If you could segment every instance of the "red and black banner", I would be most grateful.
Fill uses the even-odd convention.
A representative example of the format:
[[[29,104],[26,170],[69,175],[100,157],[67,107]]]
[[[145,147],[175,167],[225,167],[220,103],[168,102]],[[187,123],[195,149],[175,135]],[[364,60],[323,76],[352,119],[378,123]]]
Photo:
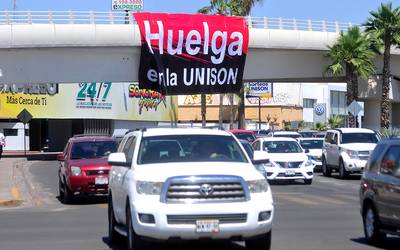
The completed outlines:
[[[249,40],[248,28],[243,17],[235,17],[215,15],[208,15],[144,13],[135,13],[134,16],[139,26],[141,37],[141,53],[139,73],[139,80],[140,88],[154,90],[166,95],[192,94],[233,93],[239,92],[242,85],[242,81]]]

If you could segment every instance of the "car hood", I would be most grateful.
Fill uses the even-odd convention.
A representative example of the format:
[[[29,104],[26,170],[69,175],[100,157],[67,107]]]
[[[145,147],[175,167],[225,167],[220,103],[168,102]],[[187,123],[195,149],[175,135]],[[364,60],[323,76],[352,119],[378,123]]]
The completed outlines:
[[[107,158],[99,158],[95,159],[84,159],[70,160],[69,163],[71,166],[88,167],[109,167]]]
[[[322,149],[309,149],[310,151],[311,152],[307,153],[307,155],[314,156],[318,156],[318,157],[322,156]]]
[[[306,161],[308,158],[305,153],[268,153],[270,161],[277,162],[293,162]]]
[[[346,149],[358,151],[371,151],[375,148],[376,144],[374,143],[351,143],[347,144],[343,144],[340,146],[344,149]]]
[[[227,175],[240,176],[246,180],[262,179],[263,177],[254,167],[251,163],[216,162],[181,162],[177,163],[148,164],[139,165],[135,169],[135,179],[140,180],[162,182],[171,177],[180,176],[207,175]]]

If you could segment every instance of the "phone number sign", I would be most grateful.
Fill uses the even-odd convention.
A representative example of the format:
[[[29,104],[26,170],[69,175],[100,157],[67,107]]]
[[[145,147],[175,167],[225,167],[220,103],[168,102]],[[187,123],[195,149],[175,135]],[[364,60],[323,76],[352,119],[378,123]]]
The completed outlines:
[[[118,10],[135,11],[139,11],[143,10],[143,0],[112,0],[112,10]]]

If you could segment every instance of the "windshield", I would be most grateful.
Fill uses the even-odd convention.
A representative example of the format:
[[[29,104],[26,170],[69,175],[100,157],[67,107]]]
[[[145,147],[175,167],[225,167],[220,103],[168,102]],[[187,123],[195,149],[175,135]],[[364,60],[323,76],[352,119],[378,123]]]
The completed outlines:
[[[241,142],[242,145],[246,151],[246,152],[251,159],[253,159],[254,151],[252,146],[247,142]]]
[[[89,141],[87,142],[77,142],[73,143],[71,151],[71,159],[91,159],[107,157],[108,155],[117,151],[117,143],[114,141]]]
[[[265,150],[270,153],[302,153],[303,151],[297,142],[291,141],[265,141],[263,144],[264,150]]]
[[[341,143],[343,144],[350,143],[377,143],[378,141],[376,134],[372,133],[342,133]]]
[[[229,162],[247,162],[246,156],[234,138],[230,136],[206,135],[170,135],[166,136],[160,136],[144,137],[142,140],[139,151],[138,164],[164,163],[171,162],[199,162],[206,161]]]
[[[250,142],[256,141],[254,140],[256,139],[255,136],[253,134],[244,132],[234,132],[233,134],[239,139],[246,140]]]
[[[323,140],[302,140],[301,139],[300,144],[304,149],[322,149],[323,144]]]

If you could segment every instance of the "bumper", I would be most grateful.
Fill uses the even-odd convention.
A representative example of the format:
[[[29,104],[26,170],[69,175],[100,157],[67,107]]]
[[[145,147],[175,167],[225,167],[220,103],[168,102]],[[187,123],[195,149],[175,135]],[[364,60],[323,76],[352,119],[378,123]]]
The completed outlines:
[[[311,167],[304,167],[287,169],[285,168],[274,167],[270,168],[266,168],[267,179],[270,180],[290,180],[303,179],[301,180],[308,179],[312,179],[313,177],[314,168],[313,166]]]
[[[312,160],[311,162],[313,163],[314,167],[314,171],[318,171],[322,170],[322,162],[320,161]]]
[[[362,172],[364,169],[367,163],[367,160],[347,159],[349,160],[344,161],[345,169],[350,172]]]
[[[107,195],[108,193],[108,176],[73,176],[75,177],[70,177],[70,190],[76,195],[81,195],[98,196]],[[104,179],[105,178],[107,179],[107,183],[103,184],[96,184],[96,178],[100,178]]]
[[[136,201],[131,203],[133,227],[136,233],[142,237],[159,240],[172,240],[176,239],[183,240],[195,240],[204,238],[225,240],[226,239],[240,238],[243,239],[250,238],[267,233],[271,230],[274,213],[273,206],[270,200],[260,196],[246,202],[236,203],[215,203],[193,204],[170,204],[160,203],[157,198],[156,203],[147,201],[145,202]],[[196,232],[196,227],[195,222],[191,223],[185,223],[175,224],[168,221],[167,215],[189,215],[194,217],[197,215],[227,215],[231,214],[247,214],[247,219],[245,222],[231,223],[224,223],[220,222],[219,227],[219,232],[215,233],[200,233]],[[139,213],[152,214],[156,222],[152,224],[143,223],[139,220]],[[259,212],[270,211],[271,213],[269,219],[261,222],[258,221]]]

